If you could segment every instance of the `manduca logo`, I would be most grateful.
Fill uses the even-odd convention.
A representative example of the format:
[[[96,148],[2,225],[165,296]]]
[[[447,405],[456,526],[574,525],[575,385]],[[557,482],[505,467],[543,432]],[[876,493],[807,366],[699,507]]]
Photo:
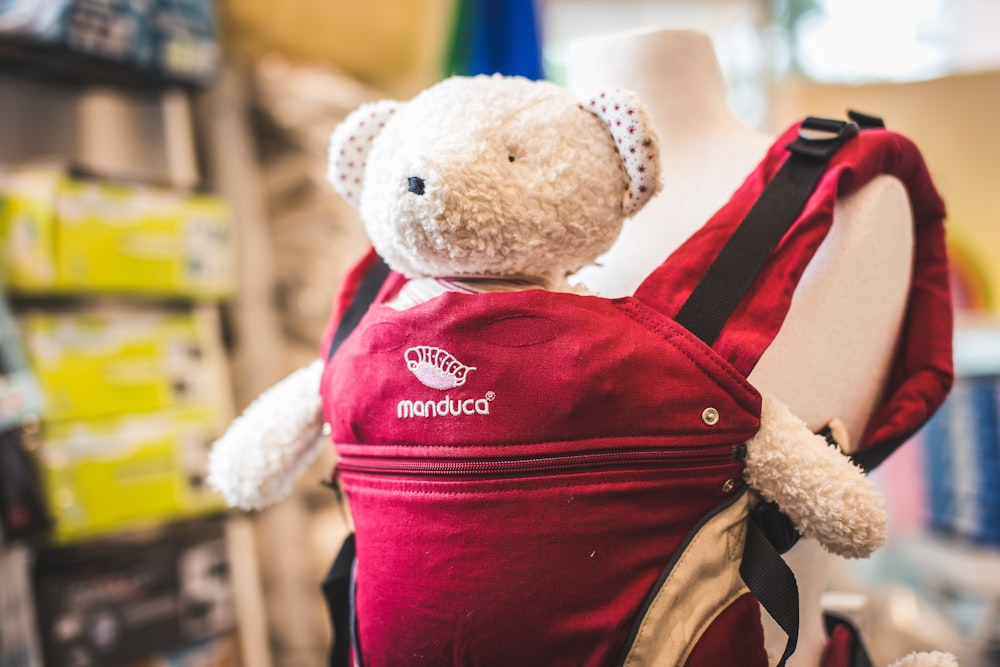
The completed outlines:
[[[441,348],[430,346],[416,346],[407,349],[404,354],[406,366],[423,385],[436,390],[447,391],[461,387],[465,384],[470,372],[477,368],[465,365],[449,352]],[[496,395],[492,390],[480,398],[458,397],[448,394],[438,400],[402,400],[397,403],[397,418],[401,419],[472,415],[490,415],[490,403],[496,399]]]
[[[490,415],[490,404],[496,397],[495,393],[490,391],[482,398],[453,398],[447,395],[441,400],[400,400],[397,405],[397,418],[404,419],[415,417],[435,417],[473,415]]]
[[[456,388],[465,384],[468,373],[477,368],[464,365],[448,352],[440,348],[428,346],[417,346],[409,348],[405,351],[405,358],[408,369],[414,374],[421,383],[428,387],[441,390],[446,390]]]

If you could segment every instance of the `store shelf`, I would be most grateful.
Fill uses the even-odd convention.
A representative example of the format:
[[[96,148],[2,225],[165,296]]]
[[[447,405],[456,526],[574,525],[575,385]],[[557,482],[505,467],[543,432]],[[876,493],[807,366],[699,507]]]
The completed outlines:
[[[179,86],[192,90],[204,88],[210,81],[194,81],[153,72],[73,50],[63,46],[10,35],[0,35],[0,68],[7,73],[52,83],[75,86],[106,85],[125,87],[131,90],[156,90],[168,86]]]
[[[7,284],[17,317],[32,317],[44,328],[32,361],[55,360],[65,382],[49,373],[46,389],[59,388],[63,409],[43,414],[36,453],[38,461],[49,459],[43,473],[62,527],[20,551],[31,566],[24,576],[38,620],[36,648],[23,667],[59,667],[66,665],[153,667],[212,664],[221,667],[270,667],[271,661],[252,521],[226,512],[220,499],[210,500],[203,474],[207,447],[232,417],[232,383],[224,316],[235,290],[233,216],[225,199],[204,193],[192,102],[201,87],[211,82],[203,66],[219,54],[188,39],[184,24],[143,26],[129,39],[181,26],[180,41],[138,54],[122,52],[122,58],[83,52],[56,38],[42,40],[0,32],[0,160],[8,181],[17,169],[55,168],[57,192],[68,193],[79,185],[80,205],[64,206],[64,195],[48,200],[48,210],[31,201],[16,219],[22,233],[32,212],[56,232],[52,246],[31,256],[50,258],[76,276],[62,282]],[[193,11],[201,2],[110,3],[70,0],[67,5],[96,12]],[[59,228],[67,210],[86,217],[97,226],[75,241],[56,235],[83,231],[77,219]],[[9,247],[4,269],[31,254]],[[212,412],[187,432],[190,409]],[[197,336],[181,334],[173,324],[196,321]],[[127,393],[98,395],[104,380]],[[88,254],[62,262],[57,248]],[[156,58],[193,69],[170,73]],[[75,502],[80,531],[67,522]],[[46,233],[17,235],[21,242],[46,237]],[[80,371],[99,374],[88,379],[69,376]],[[63,471],[59,486],[52,483],[53,471]],[[169,405],[177,398],[191,399],[187,405]],[[0,560],[12,553],[0,543]]]

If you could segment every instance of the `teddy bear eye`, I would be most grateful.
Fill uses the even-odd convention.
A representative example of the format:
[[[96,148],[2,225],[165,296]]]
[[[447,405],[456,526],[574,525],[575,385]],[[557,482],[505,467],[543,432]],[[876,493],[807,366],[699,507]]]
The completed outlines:
[[[515,160],[515,159],[514,155],[510,154],[508,156],[508,161],[510,162],[514,162]]]

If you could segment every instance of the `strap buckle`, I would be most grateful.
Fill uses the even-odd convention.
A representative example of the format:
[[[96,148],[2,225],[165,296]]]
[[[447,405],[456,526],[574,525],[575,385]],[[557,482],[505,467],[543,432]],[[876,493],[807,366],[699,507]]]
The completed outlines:
[[[884,120],[880,117],[863,113],[855,110],[848,110],[847,114],[849,119],[857,124],[861,130],[870,129],[884,129],[886,126]]]
[[[853,121],[844,121],[812,117],[807,117],[800,125],[798,138],[793,142],[787,144],[786,148],[794,154],[820,160],[826,160],[831,156],[845,143],[858,134],[859,130],[858,124]]]

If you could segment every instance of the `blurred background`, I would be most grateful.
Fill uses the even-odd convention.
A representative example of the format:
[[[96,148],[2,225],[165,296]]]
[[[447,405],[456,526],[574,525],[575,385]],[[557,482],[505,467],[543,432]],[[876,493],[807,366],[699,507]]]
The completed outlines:
[[[326,142],[333,127],[360,103],[389,96],[404,99],[447,75],[497,71],[563,82],[569,43],[585,37],[632,29],[691,28],[711,35],[727,83],[731,108],[746,124],[773,134],[805,115],[841,117],[848,107],[880,115],[920,146],[949,209],[949,246],[959,321],[956,337],[957,386],[943,409],[921,433],[874,474],[890,501],[891,543],[871,560],[838,569],[827,606],[853,616],[865,632],[876,665],[925,647],[955,651],[966,665],[1000,665],[1000,303],[1000,130],[994,120],[1000,97],[1000,3],[986,0],[346,0],[0,0],[0,407],[0,667],[306,667],[324,664],[330,632],[318,585],[348,529],[345,510],[322,482],[333,460],[326,453],[302,479],[291,500],[255,515],[229,511],[204,482],[207,450],[236,412],[285,374],[314,358],[341,277],[368,247],[356,213],[324,183]]]

